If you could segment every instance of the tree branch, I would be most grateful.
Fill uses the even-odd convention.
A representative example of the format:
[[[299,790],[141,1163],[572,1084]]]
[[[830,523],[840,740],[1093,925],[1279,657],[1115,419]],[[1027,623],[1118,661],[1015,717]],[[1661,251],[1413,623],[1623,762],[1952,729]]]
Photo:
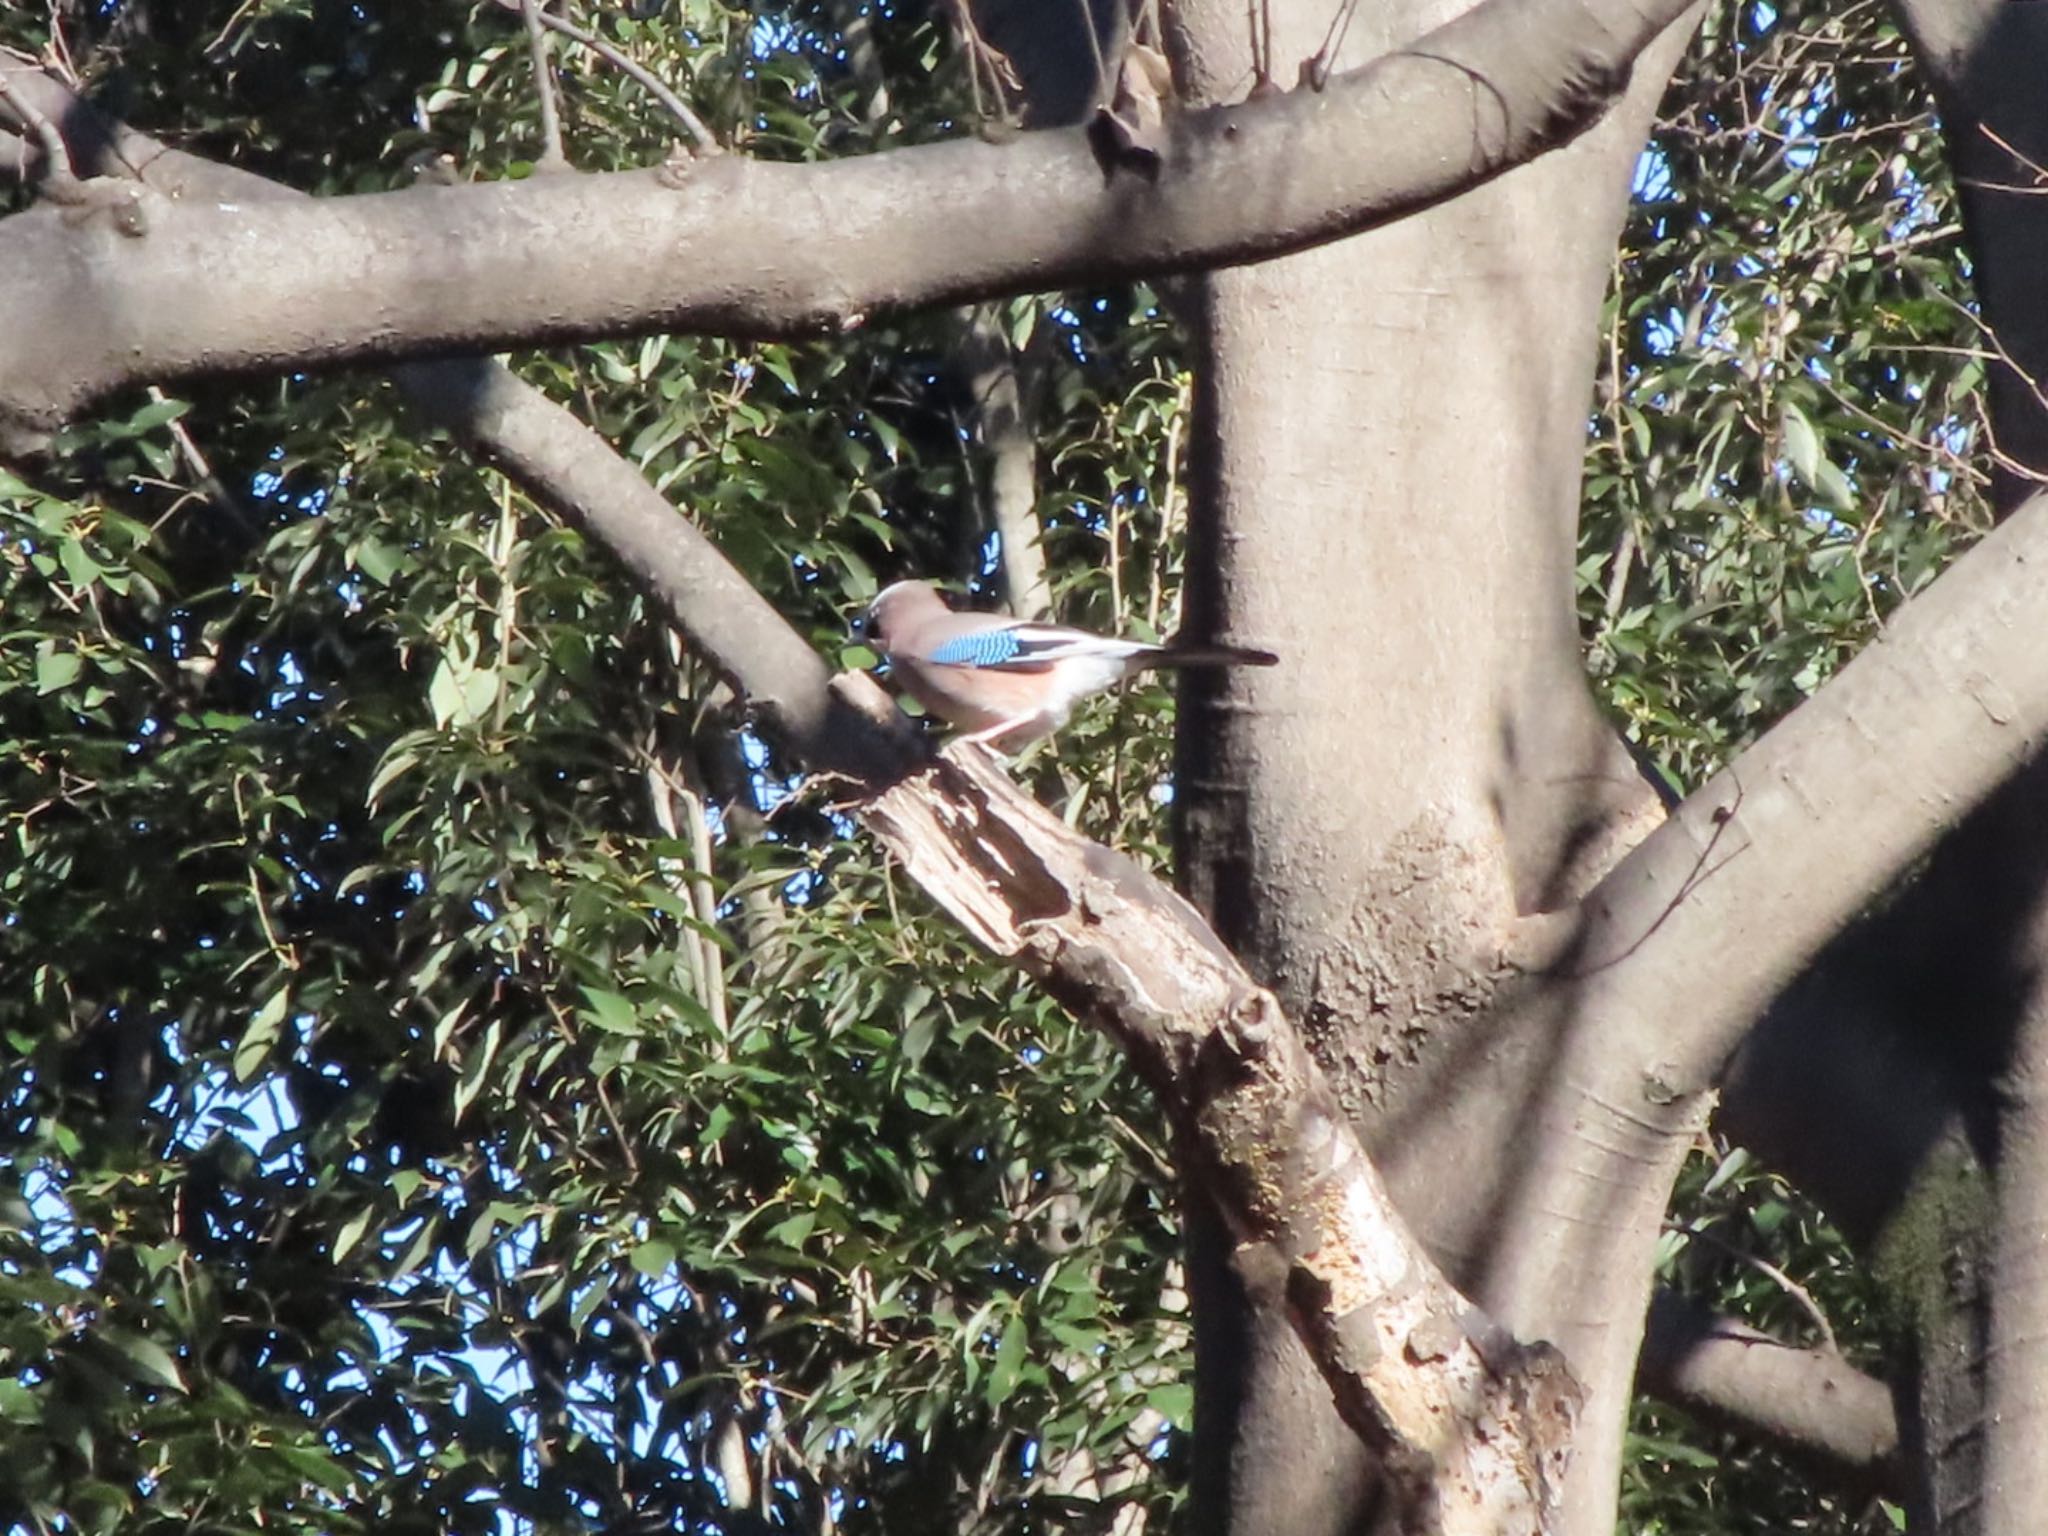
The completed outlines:
[[[1649,1232],[1737,1041],[1818,950],[2030,756],[2048,730],[2048,656],[2038,644],[2039,615],[2048,610],[2048,496],[2041,497],[1985,539],[1900,611],[1886,630],[1821,690],[1687,800],[1584,898],[1577,941],[1550,973],[1558,983],[1492,1049],[1530,1074],[1534,1100],[1520,1119],[1485,1261],[1493,1273],[1514,1274],[1530,1316],[1580,1320],[1556,1333],[1589,1381],[1629,1367],[1640,1337],[1611,1312],[1593,1318],[1576,1306],[1591,1266],[1645,1267]]]
[[[1898,1428],[1891,1393],[1885,1384],[1854,1369],[1836,1353],[1796,1348],[1665,1291],[1652,1300],[1637,1376],[1637,1389],[1692,1412],[1706,1421],[1762,1440],[1794,1455],[1826,1465],[1856,1493],[1893,1492],[1904,1474],[1897,1460]]]
[[[502,8],[526,11],[529,26],[544,27],[558,33],[594,53],[641,85],[664,107],[683,129],[697,153],[708,155],[721,152],[715,136],[691,108],[659,77],[603,38],[583,30],[546,10],[528,10],[532,0],[496,0]]]
[[[1744,1031],[1829,938],[2032,755],[2048,728],[2048,652],[2038,642],[2039,615],[2048,611],[2048,495],[2041,495],[1962,557],[1831,681],[1688,799],[1590,893],[1583,904],[1584,930],[1569,969],[1582,983],[1578,1008],[1643,1038],[1658,1088],[1674,1100],[1706,1092]],[[1682,1021],[1668,1017],[1669,998],[1697,1000]],[[1694,984],[1712,973],[1712,989]]]
[[[543,171],[568,169],[568,161],[564,150],[559,100],[551,62],[549,40],[543,25],[542,6],[546,0],[517,0],[527,37],[540,118],[541,149],[536,161],[536,169]]]
[[[979,748],[953,745],[930,768],[870,799],[862,817],[918,884],[980,941],[1035,976],[1078,1016],[1113,1036],[1159,1097],[1238,1242],[1236,1262],[1247,1284],[1283,1296],[1348,1423],[1387,1462],[1401,1496],[1438,1523],[1421,1528],[1489,1536],[1557,1530],[1563,1474],[1580,1395],[1555,1350],[1521,1345],[1457,1293],[1402,1224],[1336,1098],[1271,994],[1256,986],[1184,901],[1127,857],[1087,841],[1006,779]],[[841,679],[844,686],[873,688],[867,678]]]
[[[1686,6],[1674,0],[1489,0],[1415,43],[1313,91],[1179,115],[1168,122],[1157,177],[1104,173],[1082,129],[1027,134],[1002,147],[968,139],[813,165],[765,163],[730,154],[647,172],[446,187],[258,206],[201,198],[150,208],[141,238],[112,240],[103,224],[28,213],[0,223],[0,265],[15,276],[0,295],[0,408],[22,427],[51,428],[96,396],[133,382],[434,355],[486,353],[514,345],[662,330],[764,336],[843,330],[877,314],[1008,293],[1262,259],[1385,223],[1476,186],[1587,128],[1625,83],[1629,60]]]
[[[917,755],[908,730],[896,711],[859,714],[827,686],[830,671],[817,654],[689,521],[591,429],[496,362],[470,360],[406,365],[393,378],[423,413],[521,486],[530,496],[607,548],[701,654],[746,697],[755,716],[806,764],[862,779],[885,780],[904,770]],[[145,135],[102,118],[58,80],[39,71],[23,70],[12,78],[15,94],[62,127],[70,160],[88,176],[134,178],[170,199],[232,200],[249,206],[303,201],[299,195],[253,174],[168,148]]]

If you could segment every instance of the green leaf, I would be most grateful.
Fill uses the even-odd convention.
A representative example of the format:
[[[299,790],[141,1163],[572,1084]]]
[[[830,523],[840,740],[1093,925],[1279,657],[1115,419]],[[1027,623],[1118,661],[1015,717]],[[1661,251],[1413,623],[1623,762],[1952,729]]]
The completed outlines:
[[[641,1033],[638,1014],[630,1000],[618,993],[601,988],[586,986],[582,990],[587,1005],[581,1015],[599,1029],[620,1034],[637,1035]]]
[[[72,650],[58,650],[56,641],[46,639],[37,645],[35,667],[36,689],[38,695],[48,695],[71,685],[80,675],[83,665],[82,658]]]
[[[1783,433],[1787,456],[1795,472],[1809,486],[1815,485],[1822,457],[1819,436],[1806,416],[1797,406],[1787,402],[1783,410]]]
[[[350,555],[353,564],[374,582],[388,586],[405,562],[405,552],[375,537],[365,537],[351,546]]]
[[[139,1379],[184,1392],[186,1388],[177,1363],[164,1348],[149,1338],[123,1330],[111,1329],[104,1334],[105,1339],[131,1366]]]
[[[1164,1418],[1176,1426],[1185,1429],[1192,1425],[1193,1409],[1193,1389],[1191,1383],[1179,1380],[1165,1383],[1151,1389],[1147,1395],[1148,1404]]]
[[[911,1017],[903,1034],[900,1047],[902,1058],[907,1066],[914,1068],[922,1061],[935,1039],[941,1018],[939,1011],[928,1006]]]
[[[103,574],[101,567],[78,539],[68,539],[59,546],[58,556],[67,575],[76,586],[89,587],[99,582]]]
[[[345,1494],[353,1487],[354,1480],[350,1472],[327,1455],[299,1446],[280,1445],[270,1448],[277,1456],[302,1478],[332,1493]]]
[[[166,398],[146,405],[133,414],[126,423],[127,430],[138,435],[153,431],[183,417],[190,409],[190,402]]]
[[[366,1206],[342,1225],[333,1243],[330,1261],[339,1265],[361,1239],[375,1213],[372,1207]]]
[[[459,1122],[484,1086],[499,1045],[503,1026],[502,1019],[494,1018],[485,1029],[483,1037],[467,1054],[454,1096],[454,1117]]]
[[[995,1359],[984,1387],[984,1397],[991,1407],[998,1408],[1012,1396],[1018,1385],[1028,1346],[1027,1331],[1020,1311],[1012,1310],[1007,1319],[996,1350]]]
[[[45,1416],[44,1409],[31,1389],[14,1379],[0,1380],[0,1419],[20,1424],[40,1424]]]
[[[629,1257],[630,1267],[643,1276],[657,1279],[664,1276],[674,1267],[677,1252],[672,1244],[661,1240],[650,1239],[637,1245]]]
[[[248,1083],[261,1071],[281,1037],[283,1024],[289,1005],[289,989],[281,985],[258,1009],[243,1032],[232,1057],[232,1070],[237,1082]]]

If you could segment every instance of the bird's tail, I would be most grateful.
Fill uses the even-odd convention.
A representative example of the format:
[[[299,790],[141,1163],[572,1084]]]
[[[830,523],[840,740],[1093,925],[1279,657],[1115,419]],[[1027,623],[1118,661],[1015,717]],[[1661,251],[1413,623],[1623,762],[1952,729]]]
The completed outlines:
[[[1275,654],[1261,650],[1220,644],[1185,644],[1177,642],[1149,652],[1142,663],[1149,667],[1222,666],[1274,666],[1280,660]]]

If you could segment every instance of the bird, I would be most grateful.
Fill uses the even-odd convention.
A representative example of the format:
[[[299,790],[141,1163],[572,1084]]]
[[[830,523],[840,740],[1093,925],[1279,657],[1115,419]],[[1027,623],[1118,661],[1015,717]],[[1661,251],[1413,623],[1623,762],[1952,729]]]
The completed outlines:
[[[1075,628],[995,614],[953,611],[929,582],[905,579],[880,590],[865,613],[864,628],[889,664],[890,675],[931,714],[967,731],[964,741],[987,743],[1006,753],[1062,727],[1077,702],[1140,670],[1183,666],[1272,666],[1280,659],[1269,652],[1227,645],[1172,642],[1163,645],[1100,635]]]

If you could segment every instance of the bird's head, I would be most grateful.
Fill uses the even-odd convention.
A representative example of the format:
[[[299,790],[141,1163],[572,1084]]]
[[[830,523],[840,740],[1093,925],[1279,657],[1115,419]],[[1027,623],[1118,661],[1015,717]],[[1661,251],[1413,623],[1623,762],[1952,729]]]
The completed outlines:
[[[951,611],[936,589],[926,582],[917,580],[902,580],[883,588],[872,601],[858,625],[859,632],[885,652],[891,648],[892,637],[899,639],[920,622]]]

